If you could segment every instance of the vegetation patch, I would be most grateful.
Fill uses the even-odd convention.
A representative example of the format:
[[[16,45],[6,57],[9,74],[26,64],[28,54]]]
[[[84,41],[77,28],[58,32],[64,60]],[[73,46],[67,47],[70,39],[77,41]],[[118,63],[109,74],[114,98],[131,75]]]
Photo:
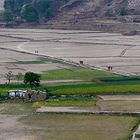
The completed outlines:
[[[58,97],[57,96],[53,96],[46,101],[45,105],[50,106],[95,106],[96,104],[96,98],[88,96],[63,96],[65,95]]]
[[[128,77],[130,76],[120,76],[116,77],[108,77],[98,78],[103,82],[107,82],[120,83],[120,82],[123,83],[123,82],[128,83],[137,82],[138,81],[139,82],[140,81],[140,77],[132,76]]]
[[[13,62],[9,62],[7,63],[18,64],[23,64],[27,65],[32,64],[45,64],[47,62],[43,61],[37,61],[39,60],[35,61],[19,61]]]
[[[64,107],[69,106],[85,107],[96,106],[96,99],[95,97],[85,96],[67,96],[64,95],[60,96],[50,96],[50,98],[45,101],[41,101],[33,103],[32,107],[35,108],[39,108],[43,106],[66,106]]]
[[[105,94],[132,94],[130,93],[135,94],[140,93],[140,84],[133,84],[135,85],[131,84],[133,85],[130,84],[126,85],[128,84],[124,85],[119,85],[115,84],[117,85],[99,85],[97,86],[93,85],[93,87],[84,87],[80,86],[82,87],[72,88],[68,88],[58,89],[54,91],[53,90],[53,94],[58,94],[67,95],[71,94],[69,95],[73,94],[86,95],[98,95],[102,94],[100,95]]]
[[[41,101],[33,103],[32,107],[35,108],[39,108],[45,105],[45,101]]]
[[[9,90],[16,90],[14,89],[19,90],[28,90],[32,88],[30,85],[20,84],[16,84],[12,85],[0,85],[0,95],[3,96],[7,96],[7,94]]]
[[[136,138],[140,138],[140,134],[136,134],[135,137]]]
[[[85,69],[74,68],[70,69],[56,70],[44,72],[43,71],[42,76],[41,74],[43,80],[58,80],[73,79],[78,79],[91,80],[95,81],[93,80],[96,79],[106,77],[117,77],[118,75],[113,74],[109,72],[101,71],[97,70]]]
[[[11,100],[3,100],[0,104],[0,114],[4,114],[19,115],[26,115],[31,114],[35,112],[35,108],[32,107],[32,103],[26,103],[21,100],[17,99],[13,99]]]

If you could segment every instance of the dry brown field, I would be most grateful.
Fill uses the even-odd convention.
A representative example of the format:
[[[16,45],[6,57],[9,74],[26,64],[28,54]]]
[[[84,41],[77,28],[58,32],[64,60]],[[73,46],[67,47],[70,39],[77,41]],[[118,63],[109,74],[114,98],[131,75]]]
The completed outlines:
[[[39,54],[61,58],[65,60],[77,62],[81,60],[85,62],[83,63],[88,65],[103,69],[107,69],[107,66],[113,66],[113,71],[119,73],[126,75],[138,75],[140,70],[140,47],[139,49],[140,41],[140,36],[122,36],[121,34],[113,33],[109,33],[90,31],[78,31],[70,30],[72,31],[62,30],[57,30],[27,29],[0,29],[0,48],[6,48],[20,51],[29,52],[34,54],[37,49]],[[7,58],[3,52],[1,61]],[[14,59],[20,59],[18,55],[13,54]],[[22,56],[27,60],[30,55],[27,57]]]
[[[67,66],[57,63],[46,62],[42,64],[31,63],[30,66],[25,63],[19,64],[19,60],[20,61],[37,61],[40,59],[40,55],[54,57],[69,61],[69,62],[73,61],[79,63],[79,61],[83,61],[85,64],[95,68],[106,70],[108,66],[112,66],[113,68],[112,72],[118,73],[124,75],[139,75],[140,69],[140,36],[136,35],[137,36],[124,36],[118,33],[109,33],[94,31],[89,31],[67,30],[59,30],[37,29],[0,29],[0,59],[1,75],[8,71],[13,69],[14,73],[30,71],[38,72],[62,68]],[[18,62],[18,63],[9,63],[12,62]]]

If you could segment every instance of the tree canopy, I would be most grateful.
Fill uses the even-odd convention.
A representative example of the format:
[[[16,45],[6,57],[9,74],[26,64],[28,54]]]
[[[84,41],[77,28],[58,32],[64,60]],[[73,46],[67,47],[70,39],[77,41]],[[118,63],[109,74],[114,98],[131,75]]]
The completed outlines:
[[[11,11],[9,10],[5,10],[4,13],[4,19],[7,23],[13,21],[14,16],[13,15]]]
[[[34,22],[38,21],[38,17],[39,19],[38,14],[35,8],[30,4],[27,4],[23,6],[21,10],[21,17],[28,22]]]
[[[23,21],[26,22],[38,22],[39,19],[44,19],[51,18],[49,17],[53,15],[51,14],[53,10],[51,8],[52,0],[5,0],[4,3],[4,7],[5,11],[4,18],[6,22],[8,22],[12,20],[12,19],[14,20],[18,18],[20,18],[23,23]]]
[[[41,77],[39,74],[31,72],[26,72],[28,73],[25,73],[24,79],[24,83],[26,84],[30,83],[28,84],[35,86],[39,86],[40,85],[40,81]]]

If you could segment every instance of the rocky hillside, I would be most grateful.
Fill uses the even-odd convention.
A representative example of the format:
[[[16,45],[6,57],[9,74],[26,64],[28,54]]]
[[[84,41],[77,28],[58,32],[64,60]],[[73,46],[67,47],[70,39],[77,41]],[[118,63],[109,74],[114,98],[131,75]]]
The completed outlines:
[[[55,13],[53,16],[53,18],[45,20],[45,22],[42,22],[44,18],[39,17],[40,23],[43,24],[39,27],[48,28],[53,28],[74,29],[86,29],[91,30],[91,29],[95,30],[95,29],[99,30],[112,31],[117,31],[121,30],[127,31],[128,29],[131,30],[140,30],[140,0],[50,0],[51,2],[53,1],[53,3],[51,9],[55,9]],[[31,0],[29,1],[34,1],[30,3],[36,3],[36,0]],[[4,0],[0,0],[1,2]],[[46,0],[41,0],[44,1]],[[40,13],[39,16],[41,15]]]
[[[62,12],[67,11],[65,12],[70,12],[74,13],[76,12],[80,15],[89,17],[104,18],[108,17],[112,18],[120,16],[130,16],[134,15],[136,16],[140,15],[140,0],[71,0],[66,4],[64,5],[60,8]]]
[[[47,23],[48,27],[57,28],[66,28],[71,29],[69,28],[76,29],[97,29],[115,31],[124,29],[122,30],[126,31],[128,29],[139,29],[140,27],[139,22],[140,24],[140,0],[71,0],[64,5],[60,7],[60,11],[56,17],[55,17]]]

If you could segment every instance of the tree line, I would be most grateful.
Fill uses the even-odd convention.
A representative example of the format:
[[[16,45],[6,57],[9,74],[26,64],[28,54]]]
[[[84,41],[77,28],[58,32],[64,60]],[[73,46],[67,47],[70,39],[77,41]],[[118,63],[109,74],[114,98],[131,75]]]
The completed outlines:
[[[10,84],[11,80],[15,79],[15,80],[19,81],[24,79],[24,83],[26,84],[30,84],[31,86],[35,86],[35,87],[40,85],[41,75],[38,74],[33,72],[26,72],[25,75],[22,75],[22,73],[18,73],[17,75],[14,75],[12,71],[8,71],[4,76],[6,78],[7,82],[7,84]]]
[[[40,22],[40,20],[45,21],[52,17],[53,15],[53,9],[51,5],[53,4],[53,1],[51,0],[5,0],[4,3],[4,19],[7,23],[10,22]]]

